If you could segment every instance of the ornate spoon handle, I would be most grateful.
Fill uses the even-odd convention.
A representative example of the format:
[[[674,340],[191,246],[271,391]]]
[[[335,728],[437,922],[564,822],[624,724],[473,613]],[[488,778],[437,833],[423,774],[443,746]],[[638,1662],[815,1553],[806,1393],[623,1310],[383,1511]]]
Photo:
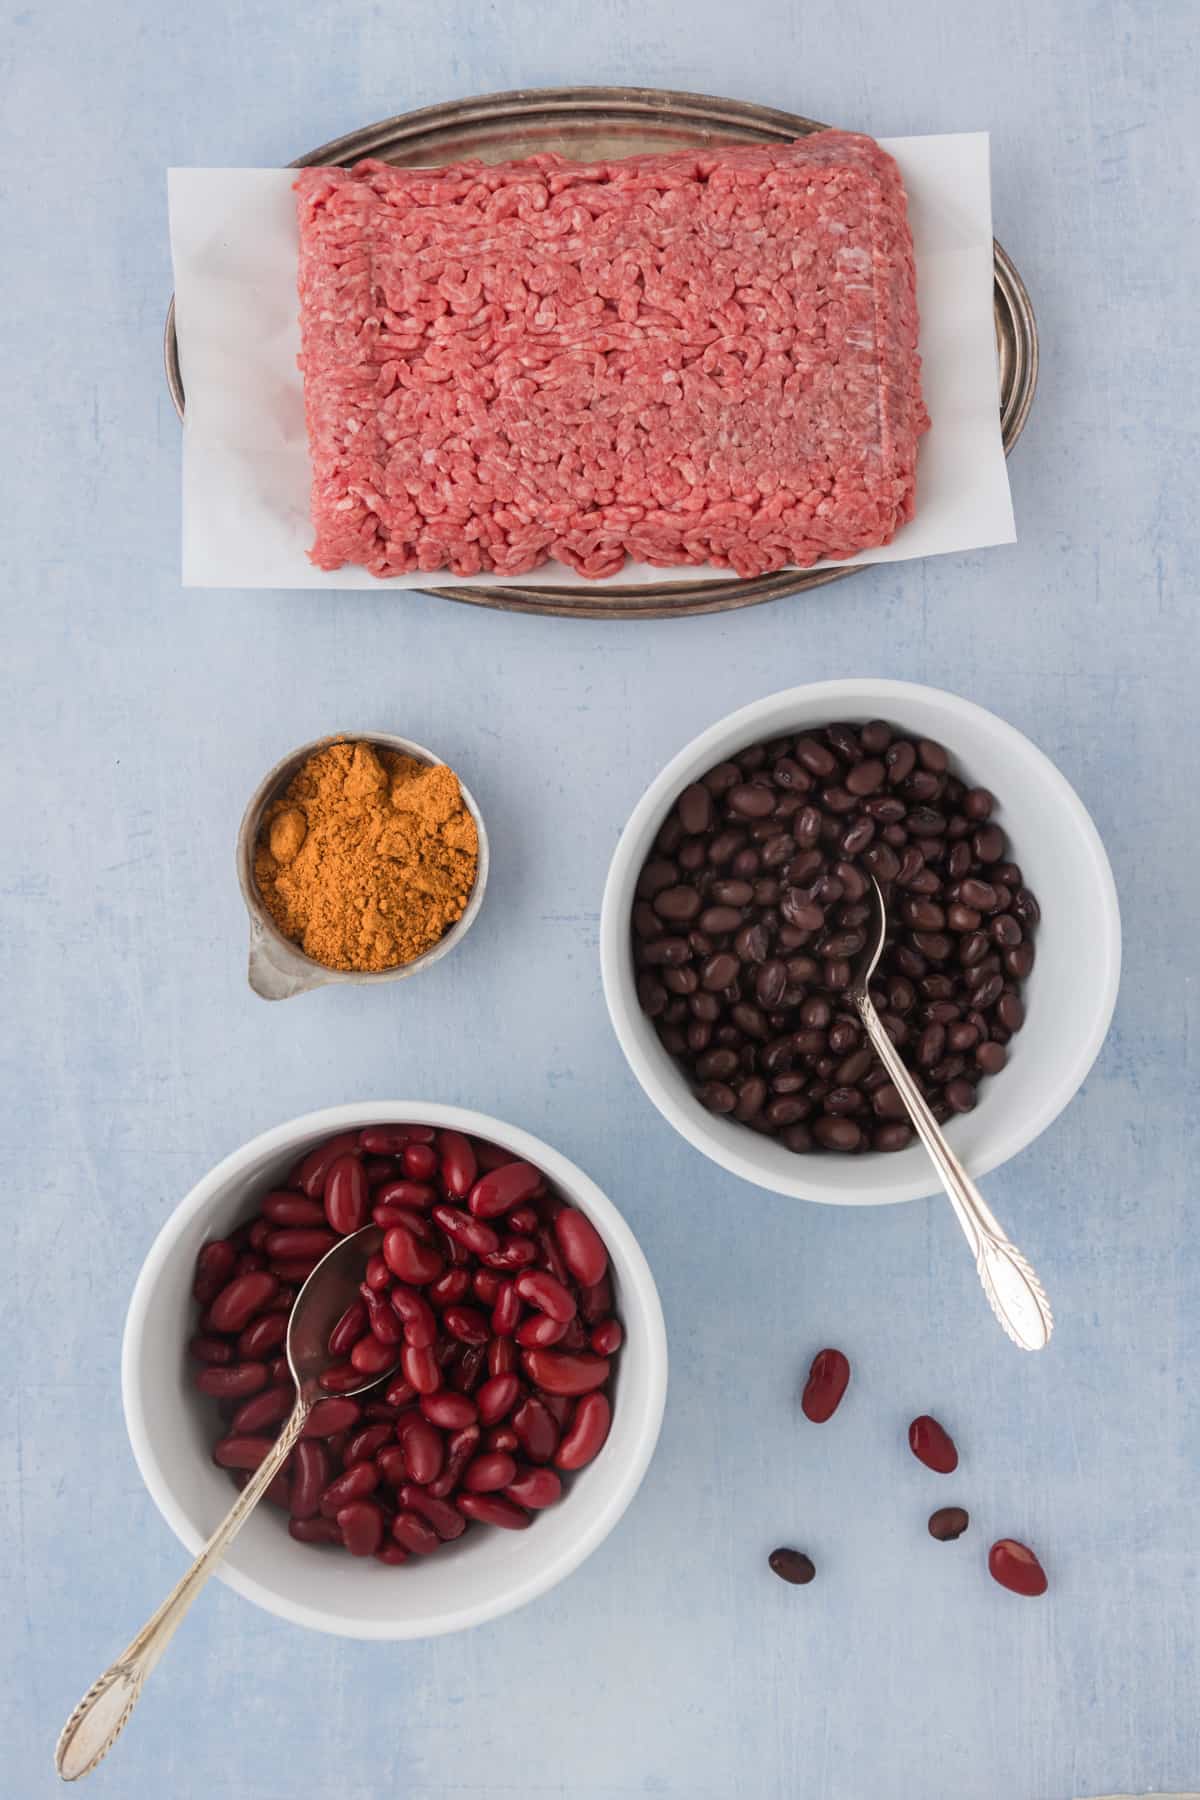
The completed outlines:
[[[855,1003],[873,1045],[906,1106],[912,1122],[939,1173],[960,1224],[971,1247],[984,1291],[999,1322],[1013,1341],[1024,1350],[1039,1350],[1047,1345],[1053,1329],[1053,1316],[1048,1301],[1034,1270],[1007,1237],[951,1147],[881,1023],[868,994],[855,994]]]
[[[59,1776],[71,1782],[91,1772],[111,1748],[130,1717],[145,1682],[210,1575],[295,1445],[310,1411],[312,1402],[299,1396],[279,1438],[185,1575],[113,1664],[94,1683],[72,1713],[60,1735],[54,1757]]]

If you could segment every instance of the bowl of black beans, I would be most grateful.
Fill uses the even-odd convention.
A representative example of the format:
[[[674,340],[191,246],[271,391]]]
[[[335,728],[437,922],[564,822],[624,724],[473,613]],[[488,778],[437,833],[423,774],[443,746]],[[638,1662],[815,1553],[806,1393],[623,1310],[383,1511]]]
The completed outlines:
[[[846,996],[870,935],[873,875],[886,897],[889,935],[870,990],[885,1027],[971,1173],[984,1175],[1030,1143],[1074,1097],[1102,1045],[1114,1007],[1120,971],[1120,914],[1108,859],[1088,813],[1062,773],[1017,729],[969,701],[920,685],[868,679],[818,683],[777,694],[737,711],[695,739],[660,772],[635,809],[613,857],[604,899],[600,944],[606,1000],[619,1042],[643,1090],[685,1139],[731,1172],[774,1191],[841,1204],[893,1202],[936,1192],[937,1178]]]

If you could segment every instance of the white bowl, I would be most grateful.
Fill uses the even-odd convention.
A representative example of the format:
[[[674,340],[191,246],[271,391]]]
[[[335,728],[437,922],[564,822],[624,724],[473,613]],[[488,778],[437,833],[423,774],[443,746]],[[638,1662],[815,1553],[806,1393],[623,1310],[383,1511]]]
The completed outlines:
[[[562,1500],[521,1533],[479,1527],[433,1556],[395,1569],[298,1544],[288,1536],[284,1515],[264,1503],[251,1518],[216,1572],[232,1589],[283,1619],[335,1634],[366,1639],[405,1639],[442,1635],[501,1616],[543,1593],[570,1574],[610,1533],[640,1486],[655,1447],[665,1402],[668,1359],[659,1295],[646,1259],[623,1217],[595,1184],[566,1158],[528,1133],[479,1113],[453,1106],[394,1101],[349,1104],[315,1112],[264,1133],[224,1160],[191,1191],[163,1226],[139,1274],[127,1316],[122,1355],[123,1402],[133,1454],[152,1498],[189,1553],[195,1554],[226,1512],[235,1494],[227,1475],[211,1463],[215,1421],[212,1405],[191,1388],[185,1345],[195,1325],[191,1290],[196,1252],[205,1240],[230,1230],[253,1211],[255,1201],[309,1148],[330,1135],[372,1123],[423,1123],[479,1135],[534,1163],[596,1224],[609,1251],[617,1305],[627,1335],[617,1366],[611,1436],[593,1464],[572,1477]]]
[[[1120,971],[1120,919],[1112,873],[1098,832],[1078,796],[1046,756],[1013,727],[975,704],[943,691],[904,682],[865,678],[812,684],[777,693],[729,715],[692,741],[656,777],[634,810],[611,861],[601,919],[601,957],[605,994],[616,1035],[635,1075],[660,1112],[692,1145],[735,1175],[778,1193],[835,1204],[874,1204],[909,1200],[940,1191],[932,1166],[919,1143],[897,1153],[843,1157],[827,1152],[797,1153],[703,1108],[637,1003],[629,921],[637,878],[654,838],[682,789],[729,755],[761,740],[840,720],[860,723],[876,717],[944,744],[958,773],[998,796],[997,820],[1010,833],[1011,853],[1041,905],[1036,965],[1023,991],[1028,1015],[1002,1074],[982,1084],[976,1110],[951,1120],[947,1134],[973,1175],[984,1175],[1020,1151],[1051,1123],[1079,1089],[1104,1041],[1115,1003]]]

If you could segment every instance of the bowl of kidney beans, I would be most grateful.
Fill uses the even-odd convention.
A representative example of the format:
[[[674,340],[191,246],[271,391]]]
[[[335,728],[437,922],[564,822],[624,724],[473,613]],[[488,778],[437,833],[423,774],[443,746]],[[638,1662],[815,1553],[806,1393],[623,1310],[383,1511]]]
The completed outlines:
[[[693,1145],[742,1178],[802,1198],[848,1204],[905,1200],[937,1191],[937,1178],[845,995],[869,939],[872,874],[886,895],[890,933],[870,990],[889,1033],[973,1173],[983,1175],[1036,1138],[1078,1090],[1105,1038],[1121,969],[1119,912],[1109,864],[1090,816],[1059,770],[1015,728],[965,699],[908,683],[866,679],[812,684],[758,701],[707,730],[668,764],[640,800],[614,854],[602,907],[601,952],[606,1000],[620,1044],[646,1094]]]
[[[151,1250],[131,1302],[123,1354],[124,1409],[136,1459],[156,1504],[190,1551],[200,1546],[282,1427],[294,1395],[284,1353],[288,1316],[303,1280],[341,1236],[374,1222],[384,1232],[359,1294],[331,1334],[328,1397],[317,1404],[299,1446],[219,1571],[232,1587],[283,1618],[349,1636],[392,1638],[437,1635],[500,1616],[566,1576],[608,1533],[636,1492],[656,1443],[667,1388],[665,1333],[656,1287],[636,1240],[614,1206],[577,1167],[528,1133],[458,1107],[392,1103],[337,1107],[268,1132],[222,1163],[181,1203]],[[379,1371],[378,1385],[351,1397],[346,1391]]]

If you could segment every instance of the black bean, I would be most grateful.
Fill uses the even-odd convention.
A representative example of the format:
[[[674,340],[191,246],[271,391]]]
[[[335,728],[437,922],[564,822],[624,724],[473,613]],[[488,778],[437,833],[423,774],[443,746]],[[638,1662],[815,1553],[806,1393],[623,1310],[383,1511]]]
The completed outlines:
[[[976,1063],[983,1073],[993,1075],[1003,1069],[1007,1061],[1007,1051],[1001,1043],[989,1041],[981,1044],[977,1048],[975,1054]]]
[[[884,1152],[894,1152],[904,1149],[912,1142],[914,1135],[913,1127],[906,1123],[894,1122],[874,1127],[871,1136],[872,1148]]]
[[[727,830],[719,833],[710,840],[708,846],[708,860],[711,865],[719,867],[730,863],[738,851],[745,843],[744,833],[733,830]]]
[[[733,1111],[736,1105],[737,1097],[733,1089],[726,1084],[716,1081],[703,1084],[698,1090],[698,1098],[707,1109],[718,1114],[725,1114]]]
[[[987,864],[995,864],[1003,859],[1006,846],[1005,834],[996,826],[988,825],[974,832],[971,841],[973,852],[977,861]]]
[[[727,952],[718,952],[708,958],[701,970],[701,981],[704,988],[712,993],[727,988],[736,976],[738,968],[737,958]]]
[[[935,1540],[944,1542],[957,1540],[967,1529],[969,1524],[969,1513],[961,1507],[948,1506],[938,1509],[932,1513],[928,1521],[928,1531]]]
[[[739,1120],[747,1120],[761,1112],[766,1100],[767,1090],[765,1081],[759,1076],[750,1076],[738,1086],[735,1115]]]
[[[910,775],[916,764],[916,749],[913,743],[905,738],[891,744],[885,755],[885,762],[888,772],[889,785],[896,787]]]
[[[673,923],[687,922],[696,917],[702,906],[701,896],[694,887],[683,885],[675,885],[661,889],[655,896],[652,903],[655,912],[662,918]]]
[[[641,872],[636,888],[637,897],[651,899],[661,890],[669,887],[678,880],[678,869],[676,864],[666,859],[655,859],[646,863]]]
[[[811,1126],[812,1136],[821,1147],[843,1153],[850,1153],[860,1149],[863,1139],[861,1128],[851,1119],[823,1113]]]
[[[726,935],[739,929],[744,919],[744,914],[741,909],[723,906],[715,906],[706,909],[700,916],[699,925],[702,931],[712,936]]]
[[[845,785],[849,792],[857,797],[864,798],[874,794],[883,786],[886,775],[885,765],[881,760],[869,758],[855,764],[846,775]]]
[[[694,873],[704,866],[706,859],[706,841],[701,838],[684,839],[679,849],[676,857],[680,870],[689,873]]]
[[[769,816],[774,806],[774,798],[770,789],[754,784],[742,783],[731,788],[725,798],[730,811],[741,817],[759,819]]]
[[[1016,994],[1005,992],[999,999],[996,1009],[998,1022],[1011,1032],[1019,1031],[1024,1022],[1025,1012],[1023,1003]]]
[[[769,1034],[766,1017],[760,1009],[744,1001],[733,1006],[731,1012],[731,1023],[745,1036],[755,1040],[765,1040]]]
[[[665,937],[640,945],[641,957],[648,966],[677,966],[690,960],[692,951],[686,938],[672,937]]]
[[[806,1585],[815,1578],[815,1565],[805,1553],[790,1548],[782,1547],[773,1551],[768,1558],[770,1568],[778,1576],[793,1585]]]
[[[1028,976],[1034,966],[1035,954],[1033,943],[1027,942],[1004,953],[1004,966],[1007,973],[1015,979],[1023,979]]]
[[[835,757],[827,748],[812,737],[805,736],[798,739],[795,746],[795,758],[811,773],[820,777],[827,778],[836,772],[837,765]]]
[[[949,1082],[945,1088],[945,1102],[955,1113],[962,1113],[972,1110],[977,1102],[977,1096],[974,1088],[970,1082],[960,1077]]]
[[[742,881],[751,880],[758,874],[761,864],[761,857],[758,851],[750,847],[744,847],[735,853],[728,865],[732,876]]]
[[[1014,914],[1024,926],[1032,926],[1039,922],[1041,915],[1039,905],[1032,893],[1026,888],[1018,884],[1014,898],[1012,908]]]
[[[737,764],[732,762],[724,762],[717,765],[702,778],[703,783],[713,795],[718,797],[724,794],[741,781],[741,771]]]
[[[699,975],[697,970],[689,964],[674,968],[668,967],[663,970],[662,979],[664,985],[671,994],[682,996],[693,994],[699,986]]]

